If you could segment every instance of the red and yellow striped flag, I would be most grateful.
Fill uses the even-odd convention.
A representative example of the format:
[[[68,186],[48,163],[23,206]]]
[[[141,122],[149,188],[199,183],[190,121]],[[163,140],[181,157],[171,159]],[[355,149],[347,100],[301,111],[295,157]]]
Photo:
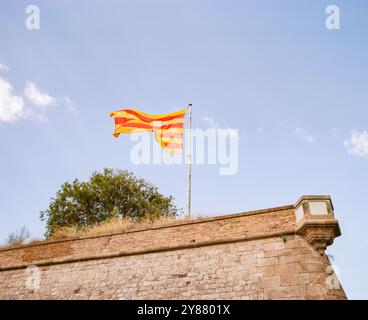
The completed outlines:
[[[184,119],[187,109],[181,110],[173,113],[160,115],[149,115],[137,110],[129,109],[123,109],[115,112],[111,112],[110,117],[115,117],[115,131],[112,136],[118,137],[122,133],[132,133],[150,131],[154,132],[156,141],[160,144],[163,149],[172,153],[178,152],[182,152],[183,142]]]

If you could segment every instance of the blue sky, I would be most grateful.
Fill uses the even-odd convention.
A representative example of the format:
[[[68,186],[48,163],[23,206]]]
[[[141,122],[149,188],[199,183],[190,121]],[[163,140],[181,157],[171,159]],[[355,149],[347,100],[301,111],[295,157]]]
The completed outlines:
[[[44,225],[39,218],[39,211],[47,208],[49,201],[63,182],[76,178],[87,179],[93,171],[107,167],[127,169],[157,185],[163,193],[174,195],[178,207],[184,207],[186,166],[133,165],[128,155],[133,144],[126,136],[112,139],[113,124],[107,113],[125,107],[132,107],[151,114],[173,112],[193,102],[193,127],[208,128],[210,118],[220,126],[238,129],[241,138],[239,144],[239,170],[234,176],[220,176],[216,165],[193,166],[193,213],[204,215],[233,213],[294,203],[302,194],[331,194],[343,234],[328,250],[339,270],[341,282],[350,298],[368,298],[368,240],[365,235],[368,224],[367,182],[368,178],[368,89],[367,3],[363,1],[259,1],[193,1],[189,0],[161,1],[32,1],[40,10],[40,30],[28,30],[25,26],[27,1],[2,0],[0,6],[0,241],[4,240],[8,233],[24,225],[38,238],[44,234]],[[331,4],[339,5],[341,15],[341,30],[327,30],[325,26],[325,7]],[[4,108],[5,104],[15,109]]]

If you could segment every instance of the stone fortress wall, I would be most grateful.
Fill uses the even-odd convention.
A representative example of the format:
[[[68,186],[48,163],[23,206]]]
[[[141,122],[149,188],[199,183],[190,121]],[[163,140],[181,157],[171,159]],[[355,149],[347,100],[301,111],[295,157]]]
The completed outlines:
[[[333,206],[329,196],[303,196],[293,205],[190,221],[182,220],[163,226],[105,235],[56,241],[51,241],[0,250],[0,299],[347,299],[325,253],[325,249],[341,232],[333,211]]]

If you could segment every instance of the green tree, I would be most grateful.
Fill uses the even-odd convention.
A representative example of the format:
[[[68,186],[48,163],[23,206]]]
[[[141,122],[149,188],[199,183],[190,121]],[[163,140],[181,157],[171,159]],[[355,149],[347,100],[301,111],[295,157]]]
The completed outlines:
[[[71,183],[67,182],[63,184],[51,201],[47,210],[41,212],[40,216],[42,221],[46,221],[46,236],[51,237],[57,228],[71,226],[86,227],[103,222],[113,217],[126,218],[131,218],[133,222],[145,218],[153,220],[161,216],[174,217],[177,215],[177,209],[171,196],[166,197],[159,193],[157,187],[145,181],[134,176],[131,172],[122,170],[104,169],[103,173],[94,172],[88,182],[81,182],[76,179]]]

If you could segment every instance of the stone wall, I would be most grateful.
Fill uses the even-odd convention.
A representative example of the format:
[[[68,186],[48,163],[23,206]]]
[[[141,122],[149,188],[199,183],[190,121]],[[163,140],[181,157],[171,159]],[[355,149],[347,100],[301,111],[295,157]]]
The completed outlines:
[[[130,231],[123,233],[62,241],[57,241],[0,250],[0,299],[346,299],[345,295],[334,274],[324,250],[340,232],[329,197],[314,197],[301,197],[295,205],[211,218],[198,221],[183,221],[160,227]],[[310,202],[326,203],[326,210],[312,214],[312,209],[318,207]]]

